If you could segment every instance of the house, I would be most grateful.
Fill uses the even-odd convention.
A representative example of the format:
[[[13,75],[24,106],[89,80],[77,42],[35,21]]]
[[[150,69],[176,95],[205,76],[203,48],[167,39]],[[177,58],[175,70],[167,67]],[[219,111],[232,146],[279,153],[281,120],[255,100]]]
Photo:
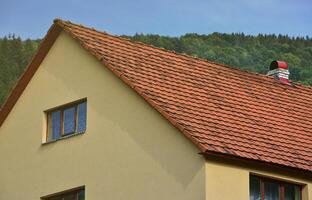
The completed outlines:
[[[104,199],[117,200],[164,200],[168,199],[191,200],[307,200],[312,198],[312,88],[289,82],[286,63],[280,62],[272,62],[270,76],[247,72],[231,67],[135,42],[56,18],[36,54],[0,111],[0,200],[29,200],[42,199],[46,200],[73,199],[100,200]]]

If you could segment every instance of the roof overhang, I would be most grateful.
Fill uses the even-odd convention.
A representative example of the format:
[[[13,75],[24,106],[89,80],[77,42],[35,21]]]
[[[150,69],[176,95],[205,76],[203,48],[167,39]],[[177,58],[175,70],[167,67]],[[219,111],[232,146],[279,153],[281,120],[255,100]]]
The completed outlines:
[[[268,171],[277,173],[305,179],[312,180],[312,175],[311,171],[304,170],[277,164],[275,163],[271,163],[263,161],[250,159],[237,156],[233,156],[232,154],[225,154],[217,152],[211,151],[206,151],[202,153],[198,153],[204,156],[206,160],[215,161],[225,163],[232,164],[240,166],[245,166],[249,168],[256,169],[261,169],[261,171]]]

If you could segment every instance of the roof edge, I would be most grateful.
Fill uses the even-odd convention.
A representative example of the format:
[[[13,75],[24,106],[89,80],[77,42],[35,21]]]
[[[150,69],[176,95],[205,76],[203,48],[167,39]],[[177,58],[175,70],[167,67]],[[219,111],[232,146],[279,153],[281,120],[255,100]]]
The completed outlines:
[[[40,65],[47,54],[54,43],[56,39],[62,30],[61,27],[57,26],[58,25],[53,24],[48,31],[46,35],[40,45],[36,53],[32,58],[30,63],[28,65],[23,73],[20,77],[8,96],[5,101],[3,105],[0,109],[0,128],[1,126],[20,97]]]
[[[202,154],[205,150],[204,146],[200,144],[177,122],[170,116],[165,113],[160,109],[158,105],[151,100],[138,88],[132,85],[128,79],[121,73],[115,70],[110,65],[105,59],[89,49],[84,45],[82,44],[80,40],[73,35],[70,31],[66,30],[66,28],[63,20],[57,18],[53,20],[53,24],[48,31],[46,35],[40,45],[36,53],[33,57],[30,63],[26,68],[24,72],[20,77],[10,94],[3,105],[0,110],[0,128],[3,123],[18,100],[21,95],[40,65],[54,43],[61,31],[63,31],[67,33],[81,45],[85,49],[94,56],[104,65],[117,76],[127,85],[131,87],[137,93],[149,104],[164,117],[175,127],[181,131],[189,140],[197,146]]]
[[[75,40],[85,49],[98,60],[106,67],[115,75],[121,79],[125,84],[131,88],[139,95],[153,108],[158,112],[174,126],[200,150],[200,153],[203,153],[205,151],[205,147],[201,144],[196,141],[189,132],[174,119],[171,116],[164,112],[162,110],[155,102],[146,96],[146,94],[140,89],[131,83],[129,79],[128,78],[124,76],[124,74],[116,70],[115,69],[105,58],[100,55],[97,54],[97,52],[93,51],[86,46],[71,32],[66,29],[66,25],[63,20],[59,19],[55,19],[54,22],[56,24],[62,28],[64,32],[68,34]],[[66,24],[66,22],[70,23],[72,22],[65,21]],[[84,27],[85,26],[79,25],[80,26]],[[114,36],[117,37],[119,36]]]
[[[63,20],[59,18],[55,18],[53,22],[58,25],[62,27],[64,29],[66,29],[66,24],[74,25],[104,34],[105,34],[121,39],[125,41],[131,42],[135,44],[139,44],[148,47],[154,48],[163,51],[175,54],[175,55],[184,57],[188,59],[189,58],[194,59],[198,61],[216,65],[233,70],[241,72],[248,74],[252,74],[260,76],[270,80],[274,80],[274,78],[261,73],[249,70],[240,69],[238,66],[233,66],[223,63],[221,63],[214,61],[202,58],[184,53],[177,52],[173,50],[169,50],[162,47],[158,47],[151,44],[147,44],[140,41],[135,41],[128,38],[122,37],[121,35],[117,35],[103,31],[97,30],[96,28],[92,27],[85,26],[82,24],[77,24],[72,22],[68,20]],[[301,82],[297,81],[298,82],[293,82],[293,86],[299,86],[303,88],[312,90],[312,86],[302,84]]]
[[[265,170],[274,170],[274,171],[290,175],[296,177],[304,178],[307,179],[312,180],[312,172],[308,170],[301,169],[301,168],[292,167],[275,163],[268,162],[254,159],[246,158],[240,156],[236,156],[232,154],[229,154],[212,151],[206,151],[202,153],[200,153],[208,160],[218,160],[222,162],[232,162],[239,163],[239,165],[253,165],[253,166],[262,168]]]

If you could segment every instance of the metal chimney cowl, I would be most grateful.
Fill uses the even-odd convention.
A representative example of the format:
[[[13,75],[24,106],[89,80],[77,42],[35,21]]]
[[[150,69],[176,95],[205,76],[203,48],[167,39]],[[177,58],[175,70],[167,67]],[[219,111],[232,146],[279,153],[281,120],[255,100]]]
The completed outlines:
[[[289,72],[287,63],[283,61],[272,61],[269,67],[269,70],[267,74],[268,76],[272,76],[281,81],[282,83],[290,85],[291,83],[291,81],[289,79]]]

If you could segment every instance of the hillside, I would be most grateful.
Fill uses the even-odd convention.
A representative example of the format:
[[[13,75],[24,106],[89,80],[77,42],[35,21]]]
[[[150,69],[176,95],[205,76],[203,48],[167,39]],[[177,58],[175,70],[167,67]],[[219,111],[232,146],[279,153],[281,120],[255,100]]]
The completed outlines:
[[[267,67],[272,60],[283,60],[289,63],[292,80],[312,85],[312,39],[307,37],[303,38],[301,37],[293,38],[281,35],[263,35],[253,36],[241,34],[228,34],[214,33],[206,35],[199,35],[194,33],[184,35],[180,37],[170,37],[166,36],[137,34],[133,36],[123,36],[135,41],[138,41],[182,53],[188,54],[217,62],[226,64],[250,71],[255,71],[261,73],[267,73]],[[23,40],[10,34],[8,37],[0,38],[0,105],[3,103],[10,90],[14,85],[21,74],[24,70],[38,46],[41,40]]]
[[[0,105],[3,103],[10,90],[14,85],[21,74],[24,70],[28,63],[29,63],[32,56],[38,47],[40,40],[31,40],[29,39],[22,41],[21,38],[17,37],[14,35],[10,35],[0,39]]]

